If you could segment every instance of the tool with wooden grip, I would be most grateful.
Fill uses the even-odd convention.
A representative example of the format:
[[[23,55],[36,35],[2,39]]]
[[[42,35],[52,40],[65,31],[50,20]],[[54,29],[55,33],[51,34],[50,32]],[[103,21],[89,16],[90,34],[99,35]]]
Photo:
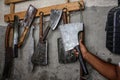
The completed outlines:
[[[44,66],[48,65],[48,45],[47,40],[44,40],[43,42],[43,17],[44,13],[42,12],[40,12],[40,25],[39,29],[40,27],[39,32],[40,30],[39,36],[39,40],[37,46],[33,55],[31,59],[31,60],[33,64],[33,71],[34,71],[36,66],[41,65],[39,66]]]
[[[37,10],[34,6],[30,5],[27,10],[26,15],[25,13],[25,18],[24,18],[22,26],[25,27],[23,32],[20,38],[18,45],[18,47],[20,47],[24,44],[23,43],[25,40],[27,33],[28,33],[32,23],[37,12]]]
[[[13,24],[11,23],[9,23],[6,30],[5,41],[5,62],[2,76],[1,80],[11,79],[10,78],[12,73],[13,63],[13,58],[14,60],[13,55],[13,47],[12,49],[13,43]]]
[[[63,12],[62,16],[63,20],[63,24],[67,24],[68,23],[67,14],[67,8],[63,8]]]
[[[47,39],[46,38],[48,34],[50,29],[55,30],[60,20],[62,14],[62,10],[57,10],[53,9],[52,11],[51,9],[50,20],[48,26],[45,31],[43,37],[43,41]]]
[[[72,63],[77,61],[77,57],[75,55],[73,50],[65,51],[63,44],[63,42],[62,38],[58,38],[57,43],[58,41],[58,55],[59,63],[65,64]],[[63,8],[63,12],[62,16],[63,24],[68,24],[67,12],[68,12],[67,8]]]
[[[68,50],[76,49],[79,53],[79,58],[80,64],[84,74],[82,75],[88,75],[88,71],[85,63],[83,59],[82,55],[80,51],[78,39],[78,33],[82,31],[83,31],[83,23],[71,23],[69,24],[65,24],[60,26],[60,31],[62,36],[64,48],[65,48],[65,51],[70,51]]]

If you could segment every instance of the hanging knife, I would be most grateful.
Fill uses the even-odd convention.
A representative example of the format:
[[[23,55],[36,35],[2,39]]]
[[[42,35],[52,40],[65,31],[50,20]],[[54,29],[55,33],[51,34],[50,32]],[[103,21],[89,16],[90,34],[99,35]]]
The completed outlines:
[[[14,51],[13,49],[14,55],[15,58],[18,57],[18,42],[19,30],[19,18],[16,14],[14,17],[14,38],[13,47]]]
[[[23,25],[21,26],[25,27],[23,32],[20,38],[20,40],[18,44],[18,47],[21,47],[22,46],[26,36],[29,30],[32,23],[37,12],[37,9],[33,6],[31,5],[29,6],[24,19],[23,21]]]
[[[5,39],[5,60],[3,72],[2,77],[0,80],[9,80],[12,74],[13,62],[13,58],[14,60],[13,55],[13,47],[12,49],[13,41],[13,26],[12,28],[13,24],[11,23],[9,23],[6,30]]]

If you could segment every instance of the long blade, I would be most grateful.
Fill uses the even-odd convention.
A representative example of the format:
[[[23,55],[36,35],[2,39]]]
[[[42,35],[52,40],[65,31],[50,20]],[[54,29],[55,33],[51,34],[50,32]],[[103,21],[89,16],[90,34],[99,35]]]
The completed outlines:
[[[18,33],[19,29],[19,20],[18,16],[15,15],[14,18],[14,57],[18,57],[18,46],[17,48],[18,44],[18,37],[19,31]]]

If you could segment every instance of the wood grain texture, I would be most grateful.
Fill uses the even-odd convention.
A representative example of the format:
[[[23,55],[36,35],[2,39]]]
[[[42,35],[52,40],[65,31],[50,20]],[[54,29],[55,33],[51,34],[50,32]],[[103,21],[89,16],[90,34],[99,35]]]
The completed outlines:
[[[84,9],[84,2],[82,1],[76,1],[74,2],[73,2],[62,4],[50,6],[42,8],[38,8],[38,13],[37,11],[36,17],[39,17],[40,16],[39,13],[40,12],[42,11],[44,14],[45,15],[49,15],[52,8],[53,9],[60,9],[67,8],[67,9],[69,12],[74,11],[81,10],[79,9]],[[14,20],[14,15],[20,16],[18,17],[21,19],[23,19],[25,15],[26,11],[21,11],[23,12],[19,12],[12,14],[7,14],[4,16],[4,20],[5,22],[9,22]],[[81,3],[81,7],[80,5]]]
[[[10,5],[10,11],[11,15],[13,13],[15,13],[15,5],[16,4],[12,3]]]
[[[28,0],[5,0],[5,2],[3,3],[8,4],[15,3],[27,1]]]

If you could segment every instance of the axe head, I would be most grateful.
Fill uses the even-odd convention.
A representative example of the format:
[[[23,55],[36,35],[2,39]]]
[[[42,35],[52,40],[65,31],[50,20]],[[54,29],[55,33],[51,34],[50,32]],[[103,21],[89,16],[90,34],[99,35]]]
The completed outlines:
[[[65,24],[60,26],[59,29],[60,27],[60,32],[63,40],[63,44],[66,52],[67,51],[72,49],[76,46],[79,45],[78,38],[79,33],[82,31],[83,31],[83,23],[72,23],[68,24]]]

